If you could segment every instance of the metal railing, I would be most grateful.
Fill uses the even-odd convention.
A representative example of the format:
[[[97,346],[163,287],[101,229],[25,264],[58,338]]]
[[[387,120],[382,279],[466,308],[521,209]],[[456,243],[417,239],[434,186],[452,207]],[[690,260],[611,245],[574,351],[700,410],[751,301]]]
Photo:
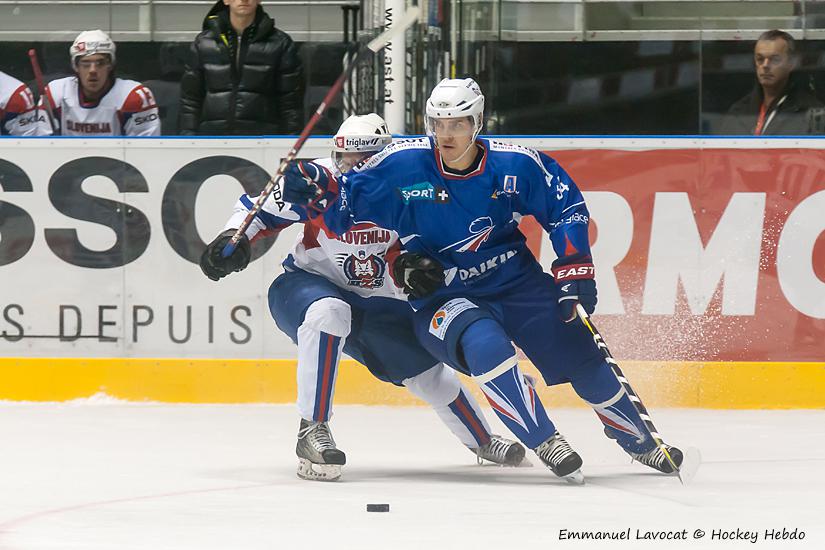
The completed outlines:
[[[456,4],[459,12],[462,39],[472,41],[560,41],[752,39],[768,28],[782,28],[800,39],[825,39],[825,2],[817,0],[453,0],[443,4],[445,10]],[[81,29],[100,28],[110,32],[115,40],[138,41],[189,41],[200,31],[204,15],[213,4],[213,0],[0,0],[0,40],[70,41]],[[360,0],[267,0],[264,6],[280,28],[289,33],[296,41],[339,42],[343,35],[344,9],[360,6]]]
[[[0,41],[72,41],[79,31],[98,27],[106,31],[117,41],[189,41],[201,30],[203,19],[214,2],[210,0],[0,0]],[[289,33],[295,41],[340,42],[343,36],[344,9],[360,6],[359,0],[268,0],[265,4],[268,13],[275,18],[277,27]]]

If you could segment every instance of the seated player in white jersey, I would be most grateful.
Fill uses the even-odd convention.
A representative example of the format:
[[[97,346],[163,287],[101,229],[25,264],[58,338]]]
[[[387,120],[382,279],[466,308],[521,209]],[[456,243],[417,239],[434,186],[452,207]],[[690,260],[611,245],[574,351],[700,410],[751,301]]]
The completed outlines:
[[[116,46],[109,36],[101,30],[89,30],[79,34],[70,48],[70,56],[75,75],[51,81],[46,87],[46,92],[39,102],[38,135],[90,136],[160,136],[161,127],[158,109],[153,95],[149,88],[134,80],[122,79],[115,76]]]
[[[36,127],[37,113],[33,94],[26,84],[0,70],[0,136],[27,136],[36,135]]]
[[[521,465],[526,451],[520,444],[493,434],[478,404],[462,385],[453,370],[444,366],[418,344],[412,328],[412,312],[403,293],[394,284],[387,272],[387,265],[399,250],[397,234],[368,223],[359,224],[340,237],[331,234],[319,220],[309,221],[291,210],[291,206],[270,197],[250,226],[235,252],[227,258],[222,257],[222,251],[256,199],[244,195],[237,204],[224,232],[209,245],[202,255],[201,268],[213,281],[246,267],[250,256],[249,240],[264,230],[280,230],[293,223],[304,222],[304,232],[283,264],[285,272],[274,280],[269,291],[270,311],[278,327],[298,344],[298,411],[301,418],[296,451],[299,458],[298,476],[304,479],[333,481],[339,479],[346,460],[344,452],[337,448],[328,424],[330,418],[340,355],[346,353],[363,364],[379,379],[407,387],[413,394],[430,404],[444,423],[478,458],[505,465]],[[382,118],[376,114],[348,117],[334,138],[332,157],[314,161],[333,173],[348,172],[351,167],[390,143],[392,138]]]

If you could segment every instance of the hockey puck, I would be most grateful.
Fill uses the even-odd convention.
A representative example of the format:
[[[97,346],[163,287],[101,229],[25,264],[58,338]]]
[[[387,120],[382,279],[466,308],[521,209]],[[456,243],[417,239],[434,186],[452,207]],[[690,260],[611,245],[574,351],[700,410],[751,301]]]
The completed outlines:
[[[389,512],[389,508],[390,508],[389,504],[366,504],[366,512]]]

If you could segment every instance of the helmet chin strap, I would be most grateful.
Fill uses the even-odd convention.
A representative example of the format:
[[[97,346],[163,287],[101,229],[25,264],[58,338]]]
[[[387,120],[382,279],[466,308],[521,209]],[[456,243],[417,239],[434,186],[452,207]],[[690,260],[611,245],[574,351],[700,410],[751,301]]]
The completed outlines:
[[[457,157],[453,162],[457,162],[461,160],[475,145],[476,140],[480,132],[480,127],[477,123],[474,132],[472,138],[469,144],[462,154]],[[438,145],[437,138],[436,139],[436,145]]]
[[[462,154],[452,162],[456,162],[460,160],[474,147],[475,143],[475,135],[474,137],[468,146]]]

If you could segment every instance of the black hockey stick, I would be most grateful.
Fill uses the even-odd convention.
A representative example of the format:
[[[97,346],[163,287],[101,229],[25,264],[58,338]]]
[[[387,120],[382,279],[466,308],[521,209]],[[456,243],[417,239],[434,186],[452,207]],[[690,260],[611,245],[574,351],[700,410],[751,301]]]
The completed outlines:
[[[695,474],[701,459],[697,450],[693,449],[685,449],[681,466],[677,466],[663,442],[645,406],[625,376],[617,362],[612,355],[598,330],[581,304],[576,304],[576,311],[579,318],[590,332],[596,345],[602,352],[611,369],[625,391],[634,407],[644,423],[645,427],[658,447],[663,453],[681,482],[685,484],[689,482]]]
[[[288,166],[295,158],[309,136],[312,130],[329,105],[340,93],[344,84],[349,78],[356,66],[369,55],[379,51],[418,20],[419,14],[419,6],[412,6],[388,29],[369,42],[349,63],[332,86],[305,127],[297,140],[280,164],[277,171],[269,180],[251,209],[221,253],[224,258],[230,256],[235,249],[238,243],[264,203],[272,193]]]

